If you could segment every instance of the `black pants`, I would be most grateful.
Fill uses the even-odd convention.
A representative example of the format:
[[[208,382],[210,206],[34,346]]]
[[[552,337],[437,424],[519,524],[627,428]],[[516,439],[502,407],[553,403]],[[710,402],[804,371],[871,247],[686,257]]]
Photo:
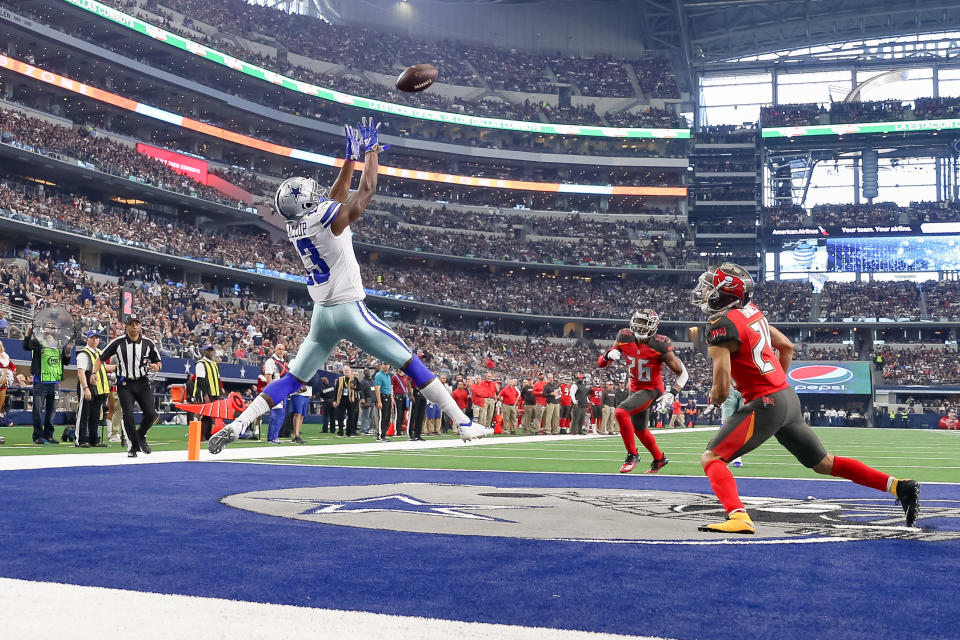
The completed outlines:
[[[414,398],[409,417],[408,436],[411,439],[421,438],[423,426],[426,415],[426,398],[421,394],[417,393]]]
[[[394,405],[396,409],[395,435],[399,436],[406,416],[406,402],[407,398],[406,394],[394,394]]]
[[[214,425],[214,418],[207,416],[202,416],[200,420],[201,424],[201,439],[204,441],[208,441],[212,433],[212,429]],[[219,400],[221,396],[212,396],[209,401],[211,403]]]
[[[336,409],[336,417],[337,435],[356,436],[359,414],[359,402],[351,403],[343,400]]]
[[[323,420],[321,433],[334,433],[335,430],[334,425],[334,410],[333,403],[325,400],[323,403]]]
[[[584,433],[584,415],[587,407],[581,407],[575,404],[572,408],[571,427],[570,431],[574,434],[580,434]]]
[[[79,394],[80,402],[77,413],[76,440],[78,444],[88,444],[92,446],[99,443],[99,427],[100,417],[105,405],[107,396],[105,395],[91,394],[91,400],[84,399],[82,389]]]
[[[123,380],[118,385],[118,399],[121,407],[124,430],[126,434],[130,451],[141,451],[140,444],[158,416],[155,407],[155,397],[149,380],[145,378],[131,380]],[[134,401],[138,404],[142,414],[142,419],[139,429],[135,428],[134,417]]]
[[[392,406],[391,403],[391,396],[381,396],[381,403],[382,407],[380,411],[380,421],[378,434],[380,438],[386,438],[391,419]]]
[[[54,428],[52,420],[55,414],[55,405],[56,395],[59,384],[58,382],[35,382],[33,386],[33,407],[32,411],[33,427],[33,442],[41,439],[54,441]]]

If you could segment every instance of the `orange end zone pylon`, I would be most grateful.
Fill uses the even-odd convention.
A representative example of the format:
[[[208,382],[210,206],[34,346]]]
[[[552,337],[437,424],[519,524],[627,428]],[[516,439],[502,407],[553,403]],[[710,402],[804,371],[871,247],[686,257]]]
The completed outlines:
[[[176,408],[205,417],[213,418],[214,424],[210,434],[215,433],[222,428],[225,420],[232,420],[236,414],[244,410],[245,404],[239,393],[233,391],[224,398],[208,403],[175,403]]]

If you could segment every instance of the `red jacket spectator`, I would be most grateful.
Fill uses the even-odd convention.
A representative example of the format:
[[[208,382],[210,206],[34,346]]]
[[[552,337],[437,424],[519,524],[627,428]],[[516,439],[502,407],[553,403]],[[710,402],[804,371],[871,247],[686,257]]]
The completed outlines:
[[[475,407],[482,407],[485,405],[485,401],[487,397],[487,388],[483,381],[470,386],[470,393],[472,402]]]
[[[505,387],[499,392],[498,397],[505,405],[516,406],[519,398],[519,391],[516,387],[509,386]]]
[[[547,405],[546,399],[543,394],[543,390],[545,385],[545,381],[537,381],[533,386],[533,392],[536,398],[536,405]]]
[[[469,402],[469,395],[468,391],[464,388],[458,388],[453,391],[451,395],[459,408],[464,411],[468,408]]]

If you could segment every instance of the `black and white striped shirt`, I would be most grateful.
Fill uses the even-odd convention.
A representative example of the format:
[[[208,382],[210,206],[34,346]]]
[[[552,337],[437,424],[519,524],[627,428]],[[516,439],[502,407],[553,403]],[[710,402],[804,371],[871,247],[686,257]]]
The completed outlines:
[[[118,380],[133,380],[146,378],[149,371],[148,364],[160,362],[160,355],[153,341],[142,336],[136,341],[132,341],[124,335],[111,341],[102,352],[100,358],[102,362],[106,362],[116,354],[117,374]]]

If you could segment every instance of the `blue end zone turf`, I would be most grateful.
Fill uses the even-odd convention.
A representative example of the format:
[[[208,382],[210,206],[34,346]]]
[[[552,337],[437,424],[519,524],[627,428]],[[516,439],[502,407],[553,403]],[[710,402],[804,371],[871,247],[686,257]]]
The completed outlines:
[[[0,559],[0,576],[15,578],[414,616],[681,638],[736,637],[802,639],[821,633],[838,638],[955,638],[960,620],[954,599],[960,567],[960,541],[875,540],[841,543],[701,546],[609,544],[415,533],[337,526],[282,518],[235,509],[218,502],[224,496],[253,490],[410,482],[494,485],[501,487],[586,487],[710,492],[703,478],[465,472],[184,463],[140,466],[56,469],[0,473],[0,535],[7,543]],[[743,495],[792,497],[893,499],[848,483],[740,479]],[[922,499],[960,500],[960,485],[925,485]],[[956,528],[956,518],[945,517],[941,526]]]

